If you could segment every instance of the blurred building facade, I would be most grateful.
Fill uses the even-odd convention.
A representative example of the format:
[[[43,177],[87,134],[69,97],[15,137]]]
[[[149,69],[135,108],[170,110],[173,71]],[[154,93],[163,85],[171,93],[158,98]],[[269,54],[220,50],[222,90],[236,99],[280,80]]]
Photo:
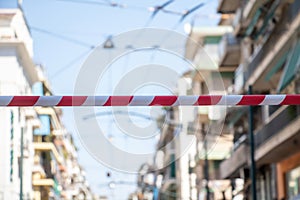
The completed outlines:
[[[185,57],[193,63],[195,70],[186,73],[180,78],[178,86],[178,94],[182,95],[221,94],[246,94],[251,85],[255,94],[298,94],[300,90],[299,70],[300,66],[300,1],[294,0],[241,0],[220,0],[217,12],[222,14],[218,27],[188,27],[189,38],[186,43]],[[198,107],[183,116],[192,117],[183,122],[180,115],[184,113],[184,108],[171,108],[166,111],[166,115],[158,120],[158,124],[165,122],[157,146],[157,152],[153,164],[154,181],[150,185],[154,194],[154,199],[252,199],[250,174],[249,113],[248,107]],[[300,134],[300,110],[298,106],[257,106],[253,108],[254,124],[254,142],[256,169],[256,199],[300,199],[300,150],[299,146]],[[195,142],[182,155],[181,144],[191,136],[195,138]]]
[[[219,74],[223,81],[224,94],[244,94],[248,92],[248,88],[251,84],[254,94],[276,94],[285,93],[290,94],[299,93],[299,76],[300,58],[299,33],[300,1],[229,1],[223,0],[219,2],[218,12],[223,14],[219,24],[222,28],[229,26],[233,29],[223,34],[216,43],[216,49],[206,47],[208,43],[200,33],[206,28],[195,27],[190,30],[189,36],[192,41],[187,43],[186,50],[186,57],[192,61],[200,73],[200,77],[194,76],[194,88],[200,88],[200,94],[216,94],[214,90],[215,85],[220,85],[216,82],[211,83],[206,72],[207,62],[203,60],[202,49],[214,60],[217,65],[212,67]],[[261,106],[254,108],[254,128],[256,172],[256,195],[258,199],[295,199],[299,198],[299,139],[299,106]],[[201,191],[199,198],[204,199],[247,199],[252,198],[250,187],[251,183],[250,172],[250,155],[248,134],[249,130],[249,123],[248,108],[243,107],[227,108],[227,115],[225,119],[219,118],[209,126],[214,130],[214,123],[224,123],[220,136],[226,136],[226,140],[222,144],[216,143],[225,153],[230,146],[230,154],[218,160],[215,178],[222,180],[226,187],[222,189],[223,197],[218,195],[212,184],[208,184],[207,190],[215,196],[201,196]],[[199,126],[205,129],[203,122],[208,119],[200,113],[199,121],[193,125],[197,130]],[[205,176],[205,165],[210,167],[211,163],[205,163],[198,180],[208,180]],[[214,179],[214,175],[208,172],[209,183]],[[218,33],[212,28],[207,28],[208,32]],[[202,182],[197,182],[199,188]],[[213,89],[207,88],[210,84]],[[208,145],[210,139],[206,138]]]
[[[226,108],[222,106],[215,107],[209,106],[196,107],[195,120],[189,124],[188,129],[189,134],[196,136],[196,155],[190,159],[190,173],[195,175],[196,194],[197,199],[230,199],[231,192],[230,191],[231,184],[229,180],[224,180],[220,177],[219,168],[220,163],[227,157],[232,147],[232,136],[226,128],[222,129],[225,118]],[[237,64],[231,62],[226,55],[220,55],[219,50],[222,43],[222,38],[227,37],[231,34],[233,30],[231,26],[225,26],[207,27],[192,27],[188,31],[189,37],[186,43],[186,48],[185,57],[193,62],[195,70],[190,72],[191,84],[190,94],[197,95],[208,94],[221,95],[227,93],[227,88],[232,84],[232,76]],[[234,51],[239,51],[237,47]]]
[[[34,194],[34,199],[90,199],[94,199],[85,176],[85,172],[78,162],[77,151],[73,141],[72,135],[65,129],[61,121],[62,110],[60,108],[52,107],[34,107],[41,124],[41,126],[34,131],[33,136],[34,160],[33,167],[32,182]],[[33,95],[42,95],[47,96],[52,94],[49,84],[40,66],[37,69],[39,77],[39,82],[36,82],[33,87]]]
[[[234,83],[229,93],[242,94],[247,92],[250,84],[253,88],[253,92],[259,94],[276,94],[285,93],[290,94],[299,93],[300,42],[299,38],[300,18],[300,1],[275,0],[251,1],[231,1],[223,0],[219,2],[218,12],[226,16],[226,20],[221,20],[220,24],[232,24],[234,37],[241,49],[239,58],[234,61],[238,63],[238,67],[234,73]],[[299,120],[299,106],[263,106],[254,108],[254,128],[256,172],[256,194],[258,199],[298,199],[300,194],[299,185],[299,136],[300,131]],[[244,187],[239,190],[233,186],[233,197],[244,196],[244,198],[251,198],[250,186],[252,181],[249,176],[250,161],[249,154],[249,145],[247,133],[249,129],[247,108],[236,108],[229,111],[228,120],[225,125],[229,127],[234,135],[234,147],[230,157],[221,163],[220,168],[221,178],[234,180],[239,178],[244,180]],[[229,54],[231,46],[229,42],[222,51],[222,54]]]
[[[77,151],[71,134],[67,132],[62,123],[60,117],[62,113],[61,109],[50,107],[37,107],[33,108],[27,107],[10,107],[8,108],[0,108],[0,127],[2,134],[0,142],[1,147],[0,156],[0,199],[33,199],[37,200],[60,199],[96,199],[92,192],[86,180],[84,171],[78,162]],[[1,69],[0,78],[0,95],[51,95],[52,92],[41,66],[36,66],[33,61],[33,49],[31,36],[18,1],[11,1],[7,3],[0,2],[0,65]]]

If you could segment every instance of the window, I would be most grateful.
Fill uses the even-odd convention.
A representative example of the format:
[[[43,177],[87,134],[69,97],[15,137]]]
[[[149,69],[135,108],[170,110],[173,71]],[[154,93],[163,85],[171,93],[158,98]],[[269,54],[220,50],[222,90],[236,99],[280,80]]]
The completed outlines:
[[[299,199],[300,197],[300,166],[296,168],[288,172],[287,171],[286,178],[286,183],[288,198],[290,200]]]

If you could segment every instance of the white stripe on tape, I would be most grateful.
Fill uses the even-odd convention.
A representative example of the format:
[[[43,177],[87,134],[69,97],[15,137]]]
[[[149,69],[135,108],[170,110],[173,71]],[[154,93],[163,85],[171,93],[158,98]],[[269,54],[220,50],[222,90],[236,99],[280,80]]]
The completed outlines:
[[[14,96],[2,96],[0,99],[0,105],[2,106],[4,106],[8,105],[11,101],[13,97]]]
[[[266,95],[264,99],[259,105],[278,105],[285,99],[286,95]]]
[[[223,95],[220,100],[216,105],[234,105],[238,104],[241,100],[243,96],[244,95],[231,95],[229,96]]]
[[[88,97],[86,101],[89,99],[93,99],[88,101],[92,101],[93,102],[95,106],[101,106],[105,104],[108,100],[110,96],[92,96]]]
[[[83,106],[95,106],[96,104],[96,97],[94,96],[87,96],[87,98],[86,99],[82,105]],[[105,100],[105,102],[106,102],[109,96],[104,96],[107,98],[103,100]],[[101,105],[105,104],[102,102],[102,99],[99,104]],[[104,104],[101,104],[102,103]]]
[[[146,106],[148,105],[153,101],[154,97],[155,96],[133,96],[132,101],[128,104],[131,106]]]
[[[179,96],[176,101],[172,104],[172,106],[176,106],[183,105],[181,106],[188,105],[194,105],[197,101],[199,97],[200,96]]]
[[[61,101],[62,97],[63,96],[40,96],[38,100],[34,105],[35,106],[54,106],[56,105]]]

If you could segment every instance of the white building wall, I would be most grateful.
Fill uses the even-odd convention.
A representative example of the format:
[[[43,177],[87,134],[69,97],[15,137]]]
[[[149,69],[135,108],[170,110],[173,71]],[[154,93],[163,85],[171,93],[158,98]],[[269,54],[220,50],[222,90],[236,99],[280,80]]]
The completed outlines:
[[[3,199],[15,200],[19,199],[20,186],[19,165],[19,160],[21,153],[20,149],[21,145],[21,129],[23,126],[24,134],[24,147],[29,148],[24,150],[23,171],[23,194],[26,199],[32,197],[32,171],[33,155],[32,142],[33,128],[31,123],[25,117],[25,108],[12,107],[8,108],[0,108],[0,144],[1,148],[0,155],[0,200]],[[31,73],[36,69],[31,66],[24,66],[24,57],[29,55],[32,56],[32,41],[21,11],[19,10],[12,10],[0,9],[0,35],[5,36],[7,30],[10,29],[15,33],[16,38],[8,38],[6,37],[0,38],[0,43],[4,43],[0,47],[0,95],[22,95],[31,94],[31,87],[30,83],[34,82],[26,75]],[[16,40],[25,44],[26,55],[22,55],[19,44],[15,44]],[[12,15],[15,17],[6,17]],[[11,117],[13,114],[13,122]]]
[[[3,199],[15,199],[17,198],[13,197],[14,191],[13,183],[10,182],[10,159],[11,141],[10,136],[11,138],[11,109],[5,108],[0,108],[0,128],[1,132],[0,134],[1,138],[0,143],[1,148],[0,155],[0,169],[1,167],[0,174],[0,198]]]
[[[196,152],[196,139],[194,135],[188,135],[187,130],[189,122],[193,122],[195,115],[195,107],[181,106],[179,109],[179,120],[182,124],[182,130],[179,135],[177,143],[176,153],[176,157],[179,157],[179,169],[180,175],[178,178],[177,182],[180,183],[180,199],[185,200],[197,200],[197,195],[191,195],[191,178],[189,172],[189,163],[190,158],[195,158]],[[187,91],[191,88],[191,80],[187,78],[183,77],[178,80],[178,91],[179,95],[187,95]]]
[[[27,80],[27,77],[23,67],[20,63],[19,60],[19,55],[18,55],[16,47],[0,47],[0,72],[1,70],[0,77],[0,94],[3,95],[31,94],[31,88]]]
[[[11,23],[11,26],[14,30],[18,39],[19,40],[24,42],[28,52],[31,57],[33,57],[33,42],[25,20],[22,12],[18,9],[16,9],[16,14],[13,19]]]

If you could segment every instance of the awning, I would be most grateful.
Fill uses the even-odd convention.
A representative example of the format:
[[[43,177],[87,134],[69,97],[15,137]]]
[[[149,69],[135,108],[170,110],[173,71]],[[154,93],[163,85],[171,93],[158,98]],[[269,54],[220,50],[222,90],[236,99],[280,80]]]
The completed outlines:
[[[289,52],[286,52],[279,60],[275,65],[274,67],[269,70],[265,77],[265,81],[270,81],[275,74],[279,71],[282,66],[283,66],[287,59],[289,54]]]
[[[276,1],[278,2],[273,3],[268,12],[268,13],[264,18],[263,25],[261,27],[254,36],[255,41],[261,34],[263,34],[269,25],[269,23],[273,18],[275,14],[275,12],[279,5],[280,1]]]
[[[288,60],[285,66],[284,71],[281,77],[277,90],[279,92],[286,88],[289,83],[294,79],[297,72],[300,66],[300,41],[299,38],[296,44],[291,52],[288,57]]]
[[[248,24],[248,28],[246,30],[245,34],[246,36],[250,36],[253,31],[256,24],[257,24],[258,20],[262,13],[262,10],[259,8],[256,12],[249,25]]]

